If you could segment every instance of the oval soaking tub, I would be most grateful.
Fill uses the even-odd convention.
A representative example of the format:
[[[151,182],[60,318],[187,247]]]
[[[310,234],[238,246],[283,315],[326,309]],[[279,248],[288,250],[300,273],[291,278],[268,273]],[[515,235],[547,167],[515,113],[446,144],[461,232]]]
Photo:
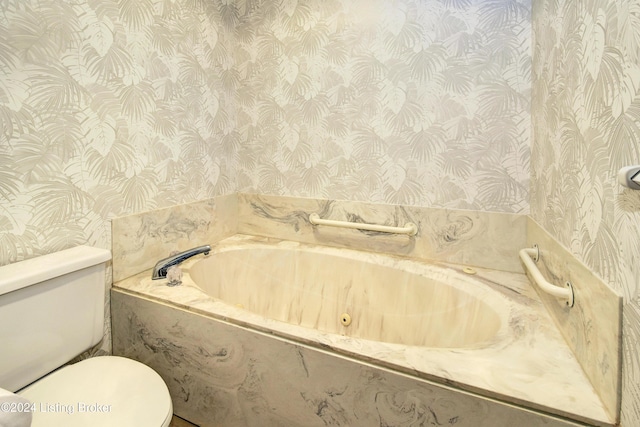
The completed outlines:
[[[257,248],[251,247],[222,249],[213,256],[198,260],[185,269],[198,287],[210,296],[264,317],[325,332],[390,343],[438,348],[461,348],[476,347],[493,340],[507,322],[508,306],[505,298],[473,279],[453,271],[426,264],[379,255],[339,249],[284,245]]]
[[[362,390],[377,390],[391,380],[409,401],[404,402],[422,414],[431,411],[409,399],[414,392],[421,396],[416,402],[430,401],[432,393],[457,393],[444,399],[442,408],[454,408],[446,401],[475,408],[465,426],[567,426],[555,417],[551,425],[547,414],[603,426],[607,415],[598,397],[525,275],[480,268],[471,276],[463,266],[252,236],[236,235],[216,243],[208,257],[197,256],[183,263],[183,285],[169,287],[166,280],[151,280],[150,270],[113,284],[112,301],[113,353],[143,361],[161,373],[169,387],[177,413],[203,426],[215,419],[214,425],[270,425],[261,421],[266,413],[279,413],[271,425],[377,425],[378,420],[361,421],[377,412],[375,398],[340,423],[335,424],[325,411],[343,405],[334,399],[347,399],[359,409]],[[263,412],[246,412],[244,397],[259,400]],[[330,389],[324,397],[313,398],[324,380]],[[487,409],[486,398],[499,403],[500,409]]]

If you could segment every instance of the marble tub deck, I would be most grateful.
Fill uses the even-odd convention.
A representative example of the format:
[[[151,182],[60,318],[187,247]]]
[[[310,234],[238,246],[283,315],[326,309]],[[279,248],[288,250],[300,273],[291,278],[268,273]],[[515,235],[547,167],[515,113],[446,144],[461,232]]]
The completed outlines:
[[[199,261],[195,258],[183,264],[183,285],[176,287],[168,287],[165,280],[153,281],[149,270],[115,283],[114,288],[196,313],[258,331],[264,332],[308,346],[322,349],[425,380],[459,389],[485,397],[585,423],[604,426],[613,424],[601,401],[524,274],[477,268],[474,278],[479,286],[485,286],[508,300],[508,322],[501,337],[476,348],[432,348],[394,344],[353,338],[319,331],[266,318],[213,298],[206,294],[193,282],[188,273],[190,265]],[[277,239],[237,235],[217,243],[212,252],[250,245],[275,245],[279,244],[313,246],[300,243],[284,242]],[[431,263],[461,276],[463,266],[453,264]],[[364,259],[375,255],[361,252]],[[336,252],[348,250],[332,248]]]

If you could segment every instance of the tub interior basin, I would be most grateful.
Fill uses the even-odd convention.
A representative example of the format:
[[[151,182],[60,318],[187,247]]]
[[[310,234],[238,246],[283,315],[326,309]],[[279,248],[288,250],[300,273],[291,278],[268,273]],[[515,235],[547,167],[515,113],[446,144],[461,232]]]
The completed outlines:
[[[478,281],[447,268],[419,262],[347,250],[328,250],[266,246],[223,250],[192,263],[187,271],[196,285],[212,297],[268,318],[325,332],[369,340],[413,346],[422,346],[440,348],[465,348],[482,346],[493,341],[505,322],[504,301],[499,294]]]

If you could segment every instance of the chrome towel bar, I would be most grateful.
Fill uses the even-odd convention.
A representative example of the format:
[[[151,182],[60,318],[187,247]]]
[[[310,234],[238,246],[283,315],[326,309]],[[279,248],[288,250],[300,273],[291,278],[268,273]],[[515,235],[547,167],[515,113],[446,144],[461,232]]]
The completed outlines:
[[[408,223],[403,227],[386,226],[374,224],[352,222],[321,219],[318,214],[313,213],[309,215],[309,222],[314,225],[322,225],[346,228],[380,232],[398,234],[404,234],[412,236],[417,234],[417,226],[413,223]]]

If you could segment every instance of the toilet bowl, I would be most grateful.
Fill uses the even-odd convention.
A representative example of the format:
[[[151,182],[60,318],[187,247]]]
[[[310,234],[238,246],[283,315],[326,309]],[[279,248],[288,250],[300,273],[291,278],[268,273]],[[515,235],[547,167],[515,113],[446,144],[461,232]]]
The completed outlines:
[[[17,394],[32,403],[32,427],[113,427],[168,427],[172,417],[172,404],[168,390],[163,380],[154,370],[138,362],[118,356],[102,356],[88,359],[59,369],[21,390]]]
[[[157,373],[142,363],[122,357],[110,356],[93,357],[67,366],[69,361],[100,343],[104,334],[104,308],[106,264],[112,257],[108,250],[84,246],[69,249],[0,267],[0,326],[0,364],[0,403],[5,404],[18,398],[22,409],[29,405],[32,427],[74,426],[91,427],[166,427],[172,419],[172,404],[167,386]],[[5,422],[2,418],[16,417],[22,414],[3,411],[4,406],[0,406],[0,426]]]

